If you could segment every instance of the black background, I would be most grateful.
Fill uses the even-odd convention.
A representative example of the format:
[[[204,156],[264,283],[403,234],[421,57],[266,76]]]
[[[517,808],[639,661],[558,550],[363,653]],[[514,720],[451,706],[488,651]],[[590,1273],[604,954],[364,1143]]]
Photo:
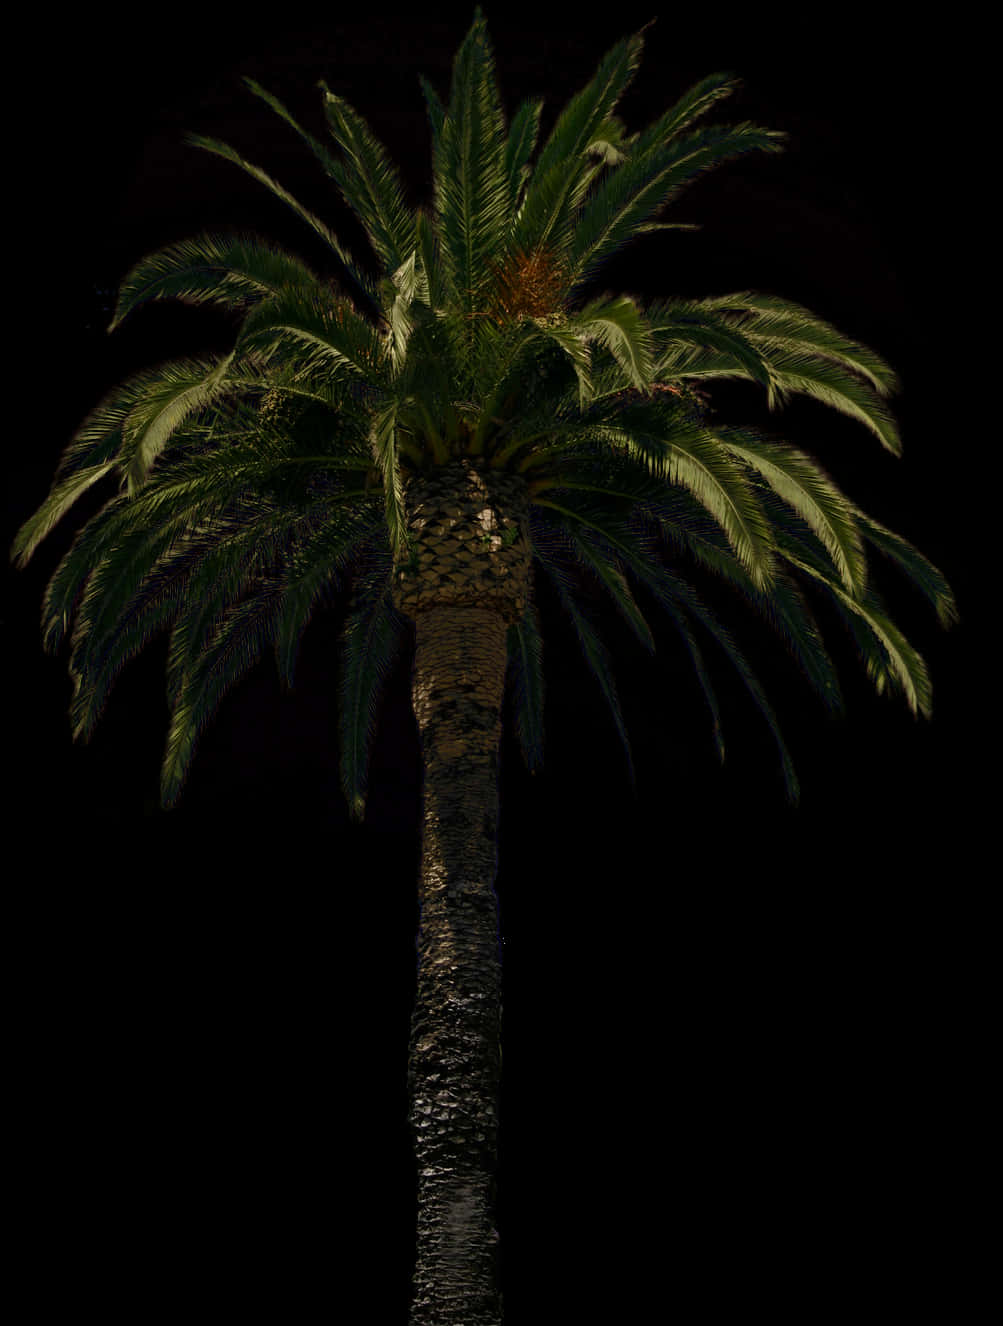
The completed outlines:
[[[889,456],[863,427],[807,402],[770,417],[752,386],[720,395],[721,415],[771,428],[812,453],[865,510],[912,541],[948,576],[963,618],[950,634],[895,569],[874,568],[895,617],[932,669],[934,720],[912,719],[903,701],[875,696],[847,637],[819,610],[847,698],[848,718],[830,722],[772,635],[719,592],[712,595],[768,689],[802,780],[802,807],[787,809],[773,739],[735,672],[706,645],[723,712],[727,764],[717,764],[706,705],[682,647],[653,614],[658,649],[650,659],[615,617],[605,619],[638,775],[632,794],[618,737],[570,630],[544,594],[548,738],[544,772],[528,777],[510,728],[504,737],[498,879],[506,969],[501,1207],[507,1321],[634,1319],[653,1297],[684,1321],[755,1303],[792,1322],[859,1301],[957,1305],[979,1237],[959,1212],[979,1091],[972,1015],[985,997],[976,939],[986,880],[977,864],[969,548],[961,510],[972,476],[949,465],[964,383],[944,366],[941,301],[956,276],[957,247],[943,235],[940,116],[954,68],[933,34],[881,32],[807,11],[744,19],[660,16],[621,114],[637,130],[706,73],[730,68],[745,85],[713,118],[788,130],[787,152],[729,163],[691,188],[671,216],[703,230],[646,237],[610,264],[599,287],[650,296],[766,289],[803,304],[885,356],[901,375],[902,460]],[[41,1296],[72,1293],[113,1321],[175,1316],[184,1304],[303,1320],[349,1307],[369,1322],[405,1320],[414,1218],[404,1075],[413,980],[421,766],[403,659],[383,706],[365,827],[348,826],[336,771],[335,620],[318,620],[306,634],[294,693],[284,696],[267,661],[233,691],[203,739],[179,809],[158,811],[158,776],[167,722],[161,644],[125,669],[90,745],[70,743],[66,654],[43,656],[37,623],[45,584],[94,499],[44,542],[25,572],[7,571],[4,617],[14,795],[8,798],[16,1036],[27,1170],[24,1231],[45,1264]],[[425,201],[430,157],[419,71],[447,97],[451,62],[472,15],[306,14],[300,27],[212,10],[173,13],[160,29],[70,25],[35,39],[36,99],[12,148],[32,204],[26,270],[24,379],[8,389],[30,405],[4,507],[9,537],[45,496],[59,455],[86,412],[122,377],[159,360],[228,347],[229,322],[213,312],[158,303],[106,336],[116,285],[144,253],[205,229],[256,230],[322,267],[323,254],[298,218],[235,167],[183,143],[186,130],[222,139],[268,171],[362,254],[364,242],[308,149],[239,79],[254,76],[321,138],[320,77],[358,109],[395,156],[413,202]],[[603,18],[567,20],[545,8],[486,10],[506,108],[545,95],[542,137],[612,44],[654,15],[630,4]]]

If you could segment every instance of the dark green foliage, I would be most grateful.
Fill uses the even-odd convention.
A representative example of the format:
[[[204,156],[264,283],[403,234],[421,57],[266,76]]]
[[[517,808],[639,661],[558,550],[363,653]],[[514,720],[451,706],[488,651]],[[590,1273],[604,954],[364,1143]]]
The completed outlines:
[[[369,237],[375,269],[362,266],[332,231],[263,170],[220,142],[192,134],[189,141],[242,169],[282,200],[323,240],[332,261],[328,275],[254,236],[201,234],[147,256],[123,279],[110,331],[145,302],[169,298],[224,307],[239,321],[230,355],[175,361],[135,375],[98,403],[67,446],[48,497],[17,533],[12,554],[20,566],[84,492],[110,478],[118,485],[55,569],[44,600],[43,641],[53,651],[72,628],[73,735],[89,737],[121,667],[158,632],[169,632],[168,691],[172,712],[163,767],[163,804],[178,800],[199,735],[226,691],[269,648],[288,687],[305,626],[343,585],[354,591],[342,639],[340,738],[343,789],[354,816],[364,815],[368,755],[382,686],[402,637],[390,592],[394,565],[411,560],[404,492],[410,476],[458,456],[518,472],[528,485],[534,561],[554,585],[631,757],[608,652],[588,612],[590,594],[606,594],[643,646],[654,647],[637,589],[664,607],[703,686],[718,752],[724,756],[719,710],[701,648],[709,638],[724,651],[775,735],[790,799],[798,784],[773,711],[734,639],[699,596],[700,577],[720,579],[763,614],[828,707],[840,705],[839,685],[807,597],[825,595],[845,621],[877,690],[898,690],[914,713],[930,714],[930,682],[924,662],[894,624],[867,577],[867,549],[876,547],[922,590],[946,627],[958,617],[946,580],[916,549],[860,511],[806,453],[771,435],[714,424],[708,403],[715,380],[738,377],[760,385],[774,411],[799,394],[845,414],[897,455],[902,447],[886,400],[898,383],[882,358],[792,302],[756,292],[648,303],[609,294],[581,303],[583,287],[634,235],[683,227],[661,219],[685,187],[704,172],[749,151],[781,151],[784,135],[750,124],[696,125],[738,86],[730,73],[705,77],[649,126],[630,134],[614,111],[640,66],[643,30],[616,44],[537,150],[541,102],[526,102],[506,125],[480,10],[455,60],[448,104],[422,79],[432,129],[433,207],[410,207],[390,158],[356,111],[322,84],[322,106],[334,152],[300,127],[276,98],[252,80],[247,85],[308,144]],[[543,683],[541,625],[532,606],[508,635],[518,737],[531,769],[542,763]]]

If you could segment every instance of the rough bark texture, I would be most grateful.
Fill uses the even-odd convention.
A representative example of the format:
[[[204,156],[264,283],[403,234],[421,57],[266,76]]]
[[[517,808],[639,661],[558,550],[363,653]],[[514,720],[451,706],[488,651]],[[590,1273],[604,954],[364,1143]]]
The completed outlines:
[[[412,1024],[409,1075],[411,1116],[418,1180],[417,1250],[412,1321],[413,1325],[497,1326],[501,1321],[493,1215],[500,1072],[501,971],[496,893],[497,771],[501,702],[506,660],[505,622],[495,611],[448,607],[423,613],[417,620],[413,702],[423,746],[425,769],[417,995]]]
[[[531,560],[528,526],[528,496],[522,476],[478,467],[470,459],[459,459],[416,476],[407,485],[405,500],[409,530],[415,547],[415,563],[398,568],[395,596],[399,611],[416,620],[421,612],[433,606],[455,605],[495,606],[509,622],[519,621],[524,610]]]
[[[416,639],[412,699],[424,754],[424,795],[417,994],[412,1023],[409,1068],[410,1115],[417,1169],[417,1242],[411,1326],[500,1326],[502,1319],[494,1213],[500,1071],[501,963],[496,892],[499,750],[508,625],[522,614],[529,568],[525,488],[518,476],[483,474],[463,460],[411,481],[406,499],[421,575],[398,577],[398,606],[415,619]]]

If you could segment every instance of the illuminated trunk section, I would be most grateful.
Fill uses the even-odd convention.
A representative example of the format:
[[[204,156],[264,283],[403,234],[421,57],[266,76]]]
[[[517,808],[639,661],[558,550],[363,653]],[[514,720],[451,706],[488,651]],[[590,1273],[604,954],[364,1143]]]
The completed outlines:
[[[496,613],[484,609],[442,608],[424,614],[417,620],[413,699],[425,760],[417,993],[412,1023],[409,1065],[410,1119],[414,1141],[418,1185],[417,1246],[412,1325],[497,1326],[502,1321],[497,1272],[497,1235],[493,1218],[497,1153],[502,979],[495,879],[498,807],[497,768],[506,659],[506,624]]]
[[[530,569],[527,490],[521,476],[483,469],[468,459],[457,459],[411,478],[404,498],[415,557],[396,571],[395,602],[416,622],[412,700],[423,752],[424,774],[417,992],[412,1022],[408,1082],[417,1176],[417,1238],[410,1326],[500,1326],[502,1314],[494,1208],[498,1142],[502,979],[497,894],[498,766],[508,627],[524,613]]]

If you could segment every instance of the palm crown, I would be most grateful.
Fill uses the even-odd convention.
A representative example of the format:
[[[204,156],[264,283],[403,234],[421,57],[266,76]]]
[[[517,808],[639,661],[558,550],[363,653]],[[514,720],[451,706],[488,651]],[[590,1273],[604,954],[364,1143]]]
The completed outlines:
[[[81,530],[49,582],[43,608],[43,643],[54,651],[72,622],[73,736],[89,738],[120,668],[160,630],[170,630],[167,679],[172,712],[162,769],[162,804],[177,802],[200,733],[226,690],[271,646],[284,684],[292,685],[298,643],[315,609],[345,582],[355,590],[341,639],[341,783],[353,815],[364,815],[368,753],[382,683],[404,635],[402,617],[421,602],[423,577],[463,576],[463,558],[442,530],[415,514],[440,479],[472,471],[525,509],[512,524],[486,522],[483,535],[501,565],[522,521],[533,561],[552,580],[629,751],[608,656],[587,609],[586,585],[600,585],[646,647],[653,641],[631,583],[652,594],[679,631],[705,693],[723,759],[717,705],[693,626],[700,626],[726,653],[775,735],[789,799],[797,799],[797,779],[771,707],[741,652],[680,568],[720,577],[764,613],[827,705],[840,706],[838,681],[803,590],[827,595],[850,629],[876,688],[899,690],[914,713],[930,714],[931,687],[924,661],[891,620],[868,576],[868,547],[893,559],[949,624],[958,615],[946,580],[917,550],[856,507],[807,454],[763,432],[713,423],[701,388],[725,377],[761,384],[772,409],[802,393],[862,423],[891,453],[901,448],[887,399],[898,383],[887,363],[802,307],[771,295],[744,292],[698,300],[584,296],[605,261],[637,234],[674,227],[658,219],[691,180],[746,151],[780,151],[784,135],[751,124],[693,127],[737,85],[726,73],[706,77],[643,131],[630,135],[614,113],[640,62],[643,30],[612,47],[590,83],[567,104],[535,160],[542,102],[526,101],[506,125],[481,11],[456,56],[448,106],[422,79],[431,122],[434,204],[409,207],[392,164],[357,112],[321,84],[325,117],[339,157],[303,130],[271,93],[245,80],[308,144],[366,230],[379,274],[361,266],[327,225],[226,144],[191,134],[191,142],[241,167],[291,207],[329,249],[332,278],[256,236],[203,234],[147,256],[124,278],[110,331],[146,300],[172,298],[226,308],[239,323],[229,355],[167,362],[122,382],[88,416],[64,452],[49,496],[18,532],[12,552],[21,566],[81,494],[109,476],[119,489]],[[531,592],[510,603],[508,647],[520,744],[531,769],[542,760],[542,636]]]

